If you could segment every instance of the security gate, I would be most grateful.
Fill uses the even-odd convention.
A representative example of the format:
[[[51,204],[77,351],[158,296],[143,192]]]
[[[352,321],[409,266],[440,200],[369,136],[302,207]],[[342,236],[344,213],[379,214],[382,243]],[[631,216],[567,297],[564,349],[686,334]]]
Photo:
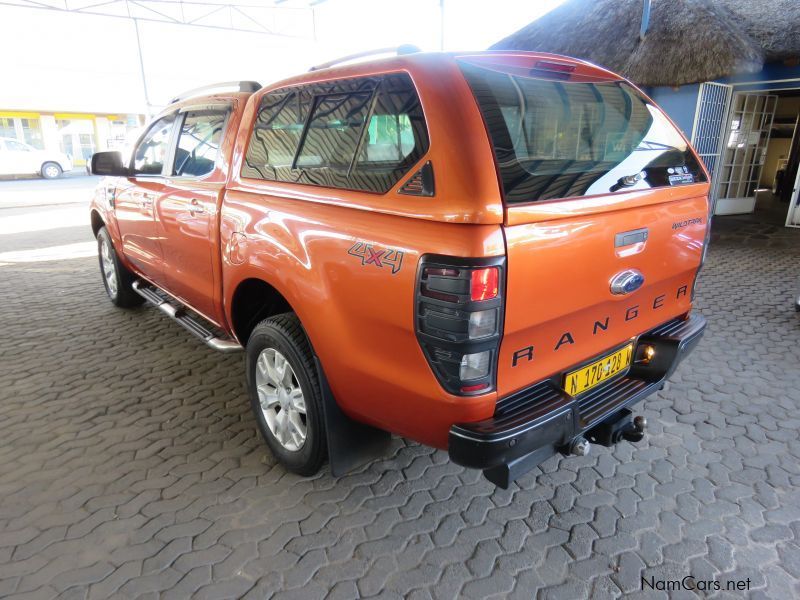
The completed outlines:
[[[717,180],[717,169],[723,146],[723,131],[726,115],[732,94],[733,87],[730,85],[708,82],[700,85],[691,140],[692,144],[708,170],[712,177],[712,198],[714,186]]]
[[[757,93],[738,93],[734,96],[725,136],[721,162],[717,168],[717,177],[715,214],[739,214],[754,212],[755,196],[765,158],[777,102],[777,96]]]
[[[792,193],[790,199],[790,206],[787,214],[786,227],[800,227],[800,168],[798,168],[793,187]],[[795,135],[800,134],[800,132],[796,132]]]

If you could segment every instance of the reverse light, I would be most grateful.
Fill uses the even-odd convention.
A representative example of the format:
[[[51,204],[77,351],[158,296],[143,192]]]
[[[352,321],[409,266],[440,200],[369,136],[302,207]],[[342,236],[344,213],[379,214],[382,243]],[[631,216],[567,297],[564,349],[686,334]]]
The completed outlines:
[[[492,299],[498,296],[499,288],[499,269],[496,267],[479,268],[471,271],[471,301],[483,301]]]
[[[459,376],[461,380],[472,380],[481,378],[487,376],[489,372],[491,355],[490,350],[477,353],[464,355],[461,360],[460,367]]]
[[[495,334],[496,328],[497,314],[495,309],[472,312],[469,317],[468,336],[471,339],[478,339]]]

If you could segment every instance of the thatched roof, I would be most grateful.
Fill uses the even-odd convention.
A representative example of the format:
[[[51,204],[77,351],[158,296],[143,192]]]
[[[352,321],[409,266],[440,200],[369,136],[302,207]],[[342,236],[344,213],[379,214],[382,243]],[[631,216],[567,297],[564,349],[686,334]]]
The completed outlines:
[[[762,47],[767,62],[800,57],[800,1],[796,0],[713,0],[732,14],[744,31]]]
[[[545,51],[581,58],[608,68],[643,86],[674,86],[717,79],[735,73],[760,71],[764,62],[800,56],[800,0],[652,0],[649,28],[643,40],[639,39],[643,0],[568,0],[566,3],[493,45],[490,49]]]

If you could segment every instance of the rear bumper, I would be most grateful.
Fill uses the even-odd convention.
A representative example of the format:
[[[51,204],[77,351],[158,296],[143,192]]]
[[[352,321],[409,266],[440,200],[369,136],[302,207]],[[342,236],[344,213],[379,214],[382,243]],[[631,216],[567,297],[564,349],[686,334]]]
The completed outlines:
[[[485,470],[504,469],[507,475],[499,479],[512,480],[561,449],[567,447],[574,438],[620,411],[637,403],[663,386],[663,382],[672,374],[680,362],[698,343],[706,327],[706,320],[701,315],[693,315],[687,320],[675,319],[639,336],[635,344],[652,344],[656,349],[656,358],[646,366],[633,365],[626,374],[609,381],[576,397],[569,396],[560,386],[560,378],[548,379],[498,401],[494,416],[483,421],[453,425],[449,434],[449,453],[451,460],[461,465]]]

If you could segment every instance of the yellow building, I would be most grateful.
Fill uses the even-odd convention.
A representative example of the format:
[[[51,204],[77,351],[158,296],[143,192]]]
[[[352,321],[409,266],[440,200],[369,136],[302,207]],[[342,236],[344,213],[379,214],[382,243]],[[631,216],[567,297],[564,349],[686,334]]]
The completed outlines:
[[[0,110],[0,137],[12,138],[26,143],[36,148],[61,152],[70,156],[76,166],[84,165],[94,152],[110,149],[121,149],[144,123],[145,115],[135,114],[103,114],[44,112],[13,110]]]

